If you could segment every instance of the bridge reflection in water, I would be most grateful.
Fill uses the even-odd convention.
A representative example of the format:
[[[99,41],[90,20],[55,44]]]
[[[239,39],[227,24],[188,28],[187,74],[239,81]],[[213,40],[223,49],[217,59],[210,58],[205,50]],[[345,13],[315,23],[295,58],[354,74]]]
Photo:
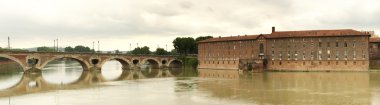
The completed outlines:
[[[155,78],[169,77],[173,77],[176,75],[173,75],[167,68],[166,70],[154,69],[155,73],[144,73],[144,70],[123,70],[120,76],[114,80],[106,80],[102,74],[101,71],[97,70],[91,71],[83,71],[78,80],[75,81],[70,83],[65,84],[61,84],[53,83],[47,81],[43,78],[42,73],[24,73],[22,76],[20,81],[14,85],[8,88],[1,90],[0,91],[0,97],[25,94],[30,93],[41,92],[46,91],[57,90],[74,89],[90,87],[103,82],[117,81],[130,80],[136,79]]]

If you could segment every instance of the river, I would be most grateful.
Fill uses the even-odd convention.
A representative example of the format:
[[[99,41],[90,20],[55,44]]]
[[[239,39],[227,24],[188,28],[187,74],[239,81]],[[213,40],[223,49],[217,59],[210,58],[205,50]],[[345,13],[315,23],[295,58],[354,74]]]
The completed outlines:
[[[216,70],[170,69],[159,70],[155,69],[135,70],[121,70],[121,64],[116,61],[110,61],[105,64],[101,71],[83,71],[79,63],[71,61],[65,61],[61,60],[50,63],[43,69],[41,73],[32,73],[28,74],[21,72],[4,73],[0,75],[0,105],[159,105],[163,104],[168,105],[339,105],[343,104],[356,105],[380,105],[380,72],[279,72],[249,73],[227,70]]]

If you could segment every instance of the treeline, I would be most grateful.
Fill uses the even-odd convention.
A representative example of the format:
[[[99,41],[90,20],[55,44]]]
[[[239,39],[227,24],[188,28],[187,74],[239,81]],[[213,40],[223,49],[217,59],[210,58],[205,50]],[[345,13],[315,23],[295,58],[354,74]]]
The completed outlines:
[[[25,52],[29,50],[23,49],[16,49],[2,48],[0,46],[0,51],[16,51]]]
[[[178,37],[173,41],[173,45],[175,49],[180,55],[197,54],[198,52],[198,48],[197,43],[204,40],[211,38],[214,38],[211,36],[200,36],[195,39],[191,37]]]
[[[64,52],[94,52],[94,50],[89,48],[89,47],[84,46],[80,45],[73,47],[69,46],[64,48]],[[37,51],[42,52],[53,52],[57,50],[52,47],[49,47],[43,46],[41,47],[37,47]]]
[[[128,54],[141,55],[177,55],[177,52],[174,50],[170,51],[170,52],[162,48],[158,48],[154,51],[153,52],[148,49],[151,49],[147,46],[143,46],[145,47],[138,47],[133,50],[127,53],[130,53]]]

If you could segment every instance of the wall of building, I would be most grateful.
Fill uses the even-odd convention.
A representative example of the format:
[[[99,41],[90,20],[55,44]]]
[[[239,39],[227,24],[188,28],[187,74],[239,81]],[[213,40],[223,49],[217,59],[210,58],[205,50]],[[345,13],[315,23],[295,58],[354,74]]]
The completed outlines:
[[[246,40],[212,42],[203,43],[199,43],[198,59],[199,61],[199,68],[220,69],[242,69],[239,66],[241,60],[246,60],[265,59],[267,64],[265,68],[268,70],[297,71],[367,71],[370,65],[368,48],[369,44],[368,40],[369,36],[341,36],[337,37],[331,36],[325,37],[281,38],[265,38],[265,36],[260,36],[256,39]],[[260,43],[264,46],[264,51],[260,51]]]
[[[268,66],[268,70],[309,71],[340,71],[344,70],[349,71],[364,71],[368,70],[369,63],[368,56],[368,36],[348,36],[344,37],[317,37],[295,38],[268,39],[267,40],[267,52],[271,52],[267,54]]]
[[[223,69],[239,69],[238,66],[240,62],[238,61],[241,59],[259,59],[260,51],[260,44],[263,44],[264,48],[262,51],[263,54],[265,54],[265,39],[263,38],[259,38],[259,40],[250,40],[228,41],[217,42],[203,43],[199,43],[198,46],[198,52],[199,68]],[[246,37],[244,36],[239,36],[242,37]]]

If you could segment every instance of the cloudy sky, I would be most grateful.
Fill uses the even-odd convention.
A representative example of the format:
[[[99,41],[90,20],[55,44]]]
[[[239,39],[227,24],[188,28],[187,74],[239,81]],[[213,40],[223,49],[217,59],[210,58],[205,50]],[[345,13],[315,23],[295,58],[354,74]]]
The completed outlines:
[[[270,33],[272,26],[276,26],[276,30],[299,30],[322,29],[344,29],[349,28],[359,30],[367,30],[380,31],[380,0],[0,0],[0,47],[7,47],[7,36],[11,36],[11,46],[14,48],[27,48],[41,46],[53,46],[53,39],[59,38],[61,48],[67,46],[83,45],[91,47],[93,41],[100,41],[100,50],[120,50],[124,51],[130,49],[129,45],[132,44],[132,50],[138,42],[140,46],[149,46],[153,51],[157,46],[165,48],[167,44],[169,50],[172,49],[172,40],[177,37],[195,37],[203,35],[222,36],[253,34]]]

